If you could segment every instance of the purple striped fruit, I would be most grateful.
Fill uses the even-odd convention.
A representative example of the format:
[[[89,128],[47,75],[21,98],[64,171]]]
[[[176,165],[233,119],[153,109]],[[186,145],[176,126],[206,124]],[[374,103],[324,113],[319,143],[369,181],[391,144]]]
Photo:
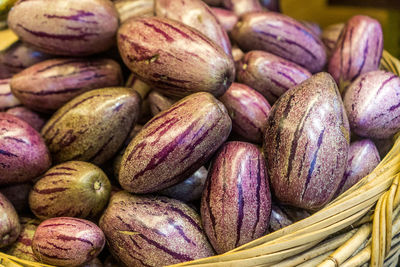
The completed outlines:
[[[153,117],[151,113],[151,110],[149,101],[148,97],[150,90],[151,92],[151,87],[147,84],[140,80],[135,78],[135,80],[133,81],[131,86],[126,87],[130,87],[137,92],[138,92],[142,99],[142,101],[140,113],[138,122],[142,124],[144,124]]]
[[[32,243],[33,237],[37,228],[40,223],[40,221],[36,219],[27,218],[27,217],[20,218],[21,230],[20,234],[16,241],[9,247],[6,253],[13,256],[17,257],[21,259],[36,262],[39,260],[35,256],[32,249]]]
[[[223,28],[228,32],[232,31],[239,18],[235,13],[229,10],[221,8],[219,8],[213,7],[215,8],[211,8],[211,9],[213,13],[216,17]]]
[[[348,88],[345,94],[344,103],[350,123],[351,131],[362,137],[383,139],[389,138],[400,130],[400,94],[398,93],[400,89],[400,78],[396,75],[390,72],[382,71],[373,71],[359,76]]]
[[[232,127],[235,132],[249,141],[262,144],[264,131],[271,106],[265,98],[259,93],[253,89],[243,84],[233,83],[231,86],[223,96],[218,99],[225,105],[232,120]]]
[[[21,230],[21,224],[20,226],[18,215],[13,206],[10,202],[4,195],[0,193],[0,215],[1,213],[0,220],[0,248],[7,246],[15,242],[19,235]]]
[[[0,188],[0,193],[2,193],[11,203],[14,207],[17,212],[20,213],[25,212],[29,210],[29,194],[32,188],[32,184],[30,183],[24,183],[20,184],[16,184],[5,186]]]
[[[330,25],[324,29],[321,35],[321,39],[325,45],[328,57],[330,58],[336,46],[336,44],[344,27],[345,23],[340,23],[336,24]]]
[[[119,174],[119,181],[123,189],[135,193],[147,193],[159,191],[182,181],[187,178],[204,164],[227,138],[231,130],[232,122],[224,105],[210,94],[203,92],[191,95],[174,104],[171,108],[160,113],[147,123],[131,142],[124,153]]]
[[[326,61],[326,54],[324,46],[321,40],[310,30],[302,24],[294,19],[283,14],[272,12],[252,12],[242,16],[231,33],[232,37],[242,49],[246,51],[255,50],[262,50],[276,55],[291,61],[314,73],[321,71],[325,65]]]
[[[114,256],[123,262],[126,266],[164,266],[214,255],[201,226],[200,216],[192,209],[182,202],[165,197],[145,196],[135,196],[125,192],[119,192],[113,196],[108,207],[100,220],[99,225],[106,235],[110,250]]]
[[[12,108],[23,105],[21,103],[13,94],[10,87],[10,83],[11,79],[4,79],[0,80],[0,112]]]
[[[134,17],[145,16],[154,16],[154,0],[118,0],[114,2],[114,4],[117,11],[118,11],[120,22],[123,23],[129,19]]]
[[[264,51],[252,51],[245,54],[241,61],[238,63],[237,76],[238,81],[247,85],[253,88],[259,92],[272,104],[284,93],[305,80],[311,77],[312,74],[306,69],[294,63]]]
[[[149,95],[148,96],[149,103],[150,105],[150,109],[153,116],[154,116],[163,111],[171,107],[176,101],[163,95],[156,91],[151,91]]]
[[[139,115],[141,98],[135,91],[127,88],[105,88],[90,91],[76,97],[61,108],[51,117],[43,128],[41,132],[53,156],[55,163],[59,163],[71,160],[75,160],[88,161],[98,165],[102,164],[113,156],[118,150],[123,143],[131,128],[136,122]]]
[[[383,35],[381,26],[378,21],[367,16],[358,15],[351,18],[344,27],[335,48],[329,61],[328,70],[340,87],[345,87],[347,83],[354,81],[359,75],[372,71],[378,70],[383,49]]]
[[[34,235],[32,243],[32,248],[35,255],[42,262],[53,265],[60,266],[76,266],[88,262],[97,257],[102,250],[105,244],[105,236],[99,227],[95,224],[89,221],[82,219],[66,217],[59,217],[43,221],[38,227]]]
[[[280,0],[260,0],[261,5],[269,10],[269,11],[280,12]]]
[[[79,161],[70,161],[55,166],[48,170],[34,186],[29,195],[29,204],[32,211],[37,218],[44,219],[63,216],[66,217],[93,218],[101,212],[107,203],[110,197],[111,185],[105,173],[98,167],[90,163]]]
[[[262,11],[262,7],[260,3],[260,0],[222,0],[223,6],[228,9],[233,11],[236,15],[241,16],[246,13],[251,12],[253,12]]]
[[[27,107],[41,112],[52,113],[73,98],[89,90],[113,86],[120,86],[122,83],[122,73],[119,64],[112,60],[106,59],[73,59],[68,58],[64,59],[53,59],[44,61],[34,65],[12,77],[10,84],[13,94]]]
[[[199,31],[221,47],[222,47],[226,54],[231,55],[231,44],[227,33],[219,22],[217,18],[207,4],[200,0],[183,0],[179,1],[173,0],[155,0],[155,12],[156,16],[170,19],[178,21]]]
[[[8,13],[8,26],[25,42],[39,50],[47,53],[56,55],[77,56],[88,55],[98,53],[109,49],[115,42],[115,36],[118,26],[118,14],[111,1],[103,0],[69,0],[67,7],[64,0],[20,0],[14,5],[12,10]]]
[[[276,198],[283,204],[287,204],[297,207],[313,210],[319,209],[331,200],[343,176],[347,162],[350,136],[348,119],[336,83],[328,73],[318,73],[284,94],[275,104],[272,108],[269,116],[265,133],[264,154],[267,160],[268,172]]]
[[[0,79],[5,78],[11,78],[13,74],[15,74],[33,65],[42,61],[50,58],[51,56],[47,54],[43,53],[24,43],[20,42],[13,43],[9,48],[0,53],[0,70],[5,70],[3,71],[9,75],[2,76],[2,71],[0,71]]]
[[[336,192],[335,196],[340,195],[351,187],[374,170],[381,160],[377,149],[375,145],[372,141],[368,139],[357,141],[350,144],[348,159],[346,170],[339,186]]]
[[[0,113],[0,185],[19,183],[27,182],[35,178],[47,170],[51,165],[51,161],[50,154],[40,134],[28,124],[15,116],[4,113]]]
[[[121,56],[125,63],[136,76],[165,95],[181,97],[200,91],[206,91],[218,96],[223,95],[234,79],[234,63],[232,57],[226,54],[221,47],[198,31],[177,21],[164,18],[153,17],[132,19],[122,25],[118,32],[118,45]]]
[[[46,118],[40,114],[30,110],[28,108],[21,106],[22,107],[18,107],[7,109],[6,113],[17,117],[26,122],[35,129],[35,130],[40,131],[46,122],[47,118]]]
[[[268,177],[264,158],[259,148],[253,144],[242,142],[228,142],[222,146],[216,155],[209,172],[201,200],[201,216],[203,225],[206,233],[211,243],[218,254],[226,252],[260,237],[265,234],[268,226],[271,208],[271,195],[269,187]]]
[[[162,195],[176,199],[186,202],[191,202],[200,199],[203,191],[208,172],[206,168],[202,166],[193,174],[187,179],[186,179],[180,183],[173,186],[165,189],[159,192]]]

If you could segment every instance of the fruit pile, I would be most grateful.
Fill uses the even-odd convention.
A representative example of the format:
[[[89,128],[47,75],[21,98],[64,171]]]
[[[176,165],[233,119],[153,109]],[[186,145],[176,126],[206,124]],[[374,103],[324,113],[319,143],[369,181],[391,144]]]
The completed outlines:
[[[224,253],[306,217],[319,210],[371,172],[392,145],[392,138],[400,129],[400,77],[379,69],[383,48],[382,30],[378,21],[363,15],[352,17],[345,23],[331,26],[322,31],[315,23],[299,21],[280,13],[278,1],[241,0],[206,1],[194,0],[18,0],[8,14],[8,25],[21,40],[0,53],[0,247],[3,252],[26,260],[60,266],[103,266],[102,260],[107,258],[105,266],[157,266],[174,264]]]

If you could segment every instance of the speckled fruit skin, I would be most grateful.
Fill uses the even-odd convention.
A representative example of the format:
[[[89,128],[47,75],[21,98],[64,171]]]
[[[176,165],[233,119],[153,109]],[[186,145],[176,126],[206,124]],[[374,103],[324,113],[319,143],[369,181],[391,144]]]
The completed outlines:
[[[0,187],[0,193],[2,193],[12,204],[17,212],[20,213],[25,212],[29,210],[29,204],[28,200],[29,198],[29,194],[32,188],[32,185],[29,181],[28,183],[16,184]]]
[[[341,194],[351,187],[374,170],[379,163],[381,159],[378,151],[375,145],[372,141],[368,139],[363,139],[365,140],[356,141],[350,144],[348,159],[346,170],[339,186],[335,195],[337,196]]]
[[[11,78],[13,74],[15,74],[33,65],[42,61],[50,58],[51,56],[45,53],[38,51],[29,45],[21,42],[16,42],[8,48],[0,53],[0,79],[7,78]]]
[[[243,15],[231,33],[233,38],[244,51],[257,50],[262,50],[276,55],[291,61],[297,64],[313,73],[321,71],[325,65],[326,61],[326,54],[324,46],[321,40],[309,29],[299,22],[292,18],[282,14],[274,12],[252,12]]]
[[[36,257],[42,262],[53,265],[60,266],[76,266],[88,262],[97,257],[102,250],[105,244],[105,236],[99,227],[95,224],[89,221],[82,219],[67,217],[58,217],[43,221],[38,227],[34,235],[32,246],[33,251]]]
[[[209,172],[201,200],[201,216],[204,229],[211,243],[218,254],[221,254],[260,237],[264,234],[268,226],[271,208],[271,195],[269,187],[268,177],[264,158],[259,148],[253,144],[242,142],[226,142],[216,154]]]
[[[218,99],[225,105],[232,120],[232,130],[249,141],[262,144],[263,140],[263,136],[268,117],[271,107],[267,100],[259,93],[253,89],[243,84],[237,83],[233,83],[231,86],[223,96]]]
[[[0,112],[0,185],[28,182],[44,172],[51,166],[51,159],[50,154],[40,134],[28,124],[15,116]]]
[[[303,25],[312,31],[316,36],[320,37],[322,33],[322,29],[321,29],[319,24],[311,21],[300,21]]]
[[[117,35],[119,51],[125,63],[136,76],[165,95],[181,97],[200,91],[207,91],[216,96],[223,95],[234,79],[235,74],[233,58],[226,54],[223,49],[198,31],[177,21],[164,18],[151,17],[153,18],[137,18],[129,20],[120,27]]]
[[[207,4],[200,0],[183,0],[179,1],[173,0],[155,0],[155,12],[156,16],[176,20],[196,29],[209,38],[221,47],[222,47],[226,54],[231,55],[231,44],[227,33]]]
[[[32,250],[32,246],[31,246],[34,234],[40,222],[39,220],[25,217],[20,218],[21,230],[19,237],[17,239],[7,251],[6,253],[13,256],[17,257],[21,259],[30,261],[37,262],[37,260]]]
[[[240,16],[244,14],[249,12],[253,12],[262,11],[262,7],[259,0],[222,0],[223,6],[228,9],[233,11],[236,15]]]
[[[349,119],[351,131],[362,137],[384,139],[389,138],[400,130],[400,96],[398,93],[400,89],[400,78],[391,72],[381,71],[373,71],[359,76],[348,88],[345,94],[344,103]]]
[[[40,132],[40,131],[46,122],[46,118],[40,114],[28,109],[28,108],[21,106],[22,107],[18,107],[7,109],[6,113],[17,117],[26,122],[31,126],[37,131]]]
[[[4,195],[0,193],[0,215],[1,213],[0,220],[0,248],[7,246],[13,243],[18,237],[20,233],[21,229],[21,224],[20,226],[18,215],[13,206],[10,202]]]
[[[37,49],[44,52],[55,55],[78,56],[94,54],[107,50],[115,43],[115,36],[118,26],[118,14],[112,2],[105,0],[69,0],[66,8],[64,0],[20,0],[14,5],[12,10],[8,13],[8,26],[25,42],[30,44]]]
[[[120,86],[122,83],[122,74],[121,69],[118,63],[109,59],[87,59],[67,58],[65,59],[53,59],[44,61],[34,65],[13,76],[10,83],[13,94],[27,107],[34,110],[47,113],[52,113],[73,98],[89,90],[114,86]]]
[[[112,157],[118,150],[127,136],[131,128],[136,122],[139,116],[141,99],[137,92],[128,88],[106,88],[89,91],[73,99],[57,111],[47,122],[41,132],[43,137],[53,156],[55,163],[59,163],[71,160],[87,161],[99,165]]]
[[[119,174],[119,182],[125,190],[135,193],[147,193],[159,191],[182,181],[187,178],[203,165],[228,137],[232,126],[232,122],[224,105],[210,94],[204,92],[191,95],[174,104],[171,108],[160,113],[147,123],[131,142],[124,153]]]
[[[43,220],[49,218],[62,216],[66,217],[93,218],[102,211],[109,199],[111,190],[111,185],[105,173],[99,168],[93,164],[80,161],[70,161],[55,166],[50,169],[36,182],[31,191],[29,197],[29,204],[31,209],[35,216]]]
[[[134,17],[143,16],[154,16],[154,0],[118,0],[114,2],[115,8],[117,9],[119,16],[120,22],[123,23],[127,20]]]
[[[20,106],[22,105],[20,101],[15,97],[11,91],[10,84],[11,79],[4,79],[0,80],[0,112],[2,111],[6,111],[7,109],[15,107]]]
[[[311,77],[312,74],[306,69],[294,63],[267,52],[257,50],[246,53],[243,58],[239,61],[237,71],[237,77],[238,81],[247,85],[253,88],[259,92],[272,104],[284,93],[305,80]]]
[[[207,239],[201,226],[200,216],[192,209],[182,202],[165,197],[147,196],[135,196],[123,191],[117,193],[113,196],[107,209],[100,220],[99,225],[106,235],[110,250],[114,256],[119,259],[128,266],[164,266],[192,260],[200,258],[212,256],[214,253]]]
[[[148,96],[149,103],[150,105],[150,109],[153,116],[154,116],[163,111],[171,107],[176,101],[163,95],[156,91],[151,91]]]
[[[344,23],[340,23],[336,24],[330,25],[324,29],[323,30],[321,35],[321,39],[325,45],[328,57],[330,58],[336,46],[336,44],[345,25]]]
[[[329,62],[328,69],[329,72],[339,85],[354,81],[358,76],[364,73],[377,70],[379,66],[383,48],[383,35],[381,26],[378,21],[367,16],[358,15],[351,18],[346,24],[338,40]]]
[[[328,73],[318,73],[286,93],[272,107],[265,131],[264,154],[267,160],[268,172],[275,195],[281,203],[312,210],[319,209],[331,200],[338,187],[345,170],[348,156],[349,142],[349,123],[336,83]]]
[[[232,30],[239,19],[239,16],[238,16],[233,12],[229,10],[221,8],[219,8],[213,7],[215,8],[211,8],[211,10],[216,17],[223,28],[228,32],[232,31]]]
[[[193,174],[187,179],[171,187],[165,189],[159,192],[162,195],[176,199],[186,202],[191,202],[200,199],[203,191],[208,172],[206,168],[202,166]]]

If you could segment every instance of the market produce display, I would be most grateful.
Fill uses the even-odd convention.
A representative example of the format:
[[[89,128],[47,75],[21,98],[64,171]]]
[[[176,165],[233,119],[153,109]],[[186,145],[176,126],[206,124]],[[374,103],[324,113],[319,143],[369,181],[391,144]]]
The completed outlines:
[[[309,266],[360,266],[369,262],[373,266],[395,266],[399,257],[400,231],[400,163],[396,156],[400,149],[400,142],[392,143],[400,129],[400,63],[384,50],[382,29],[379,21],[361,14],[324,29],[312,21],[298,21],[280,12],[279,1],[241,0],[20,0],[0,5],[0,19],[8,14],[7,25],[20,39],[0,53],[0,266],[162,266],[176,264],[180,266],[297,266],[303,263]]]

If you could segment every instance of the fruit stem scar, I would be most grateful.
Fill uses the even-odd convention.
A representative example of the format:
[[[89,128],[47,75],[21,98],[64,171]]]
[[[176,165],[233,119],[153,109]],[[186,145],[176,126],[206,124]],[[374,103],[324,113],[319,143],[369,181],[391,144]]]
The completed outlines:
[[[96,181],[94,184],[94,190],[96,190],[96,191],[101,189],[102,185],[100,181]]]

